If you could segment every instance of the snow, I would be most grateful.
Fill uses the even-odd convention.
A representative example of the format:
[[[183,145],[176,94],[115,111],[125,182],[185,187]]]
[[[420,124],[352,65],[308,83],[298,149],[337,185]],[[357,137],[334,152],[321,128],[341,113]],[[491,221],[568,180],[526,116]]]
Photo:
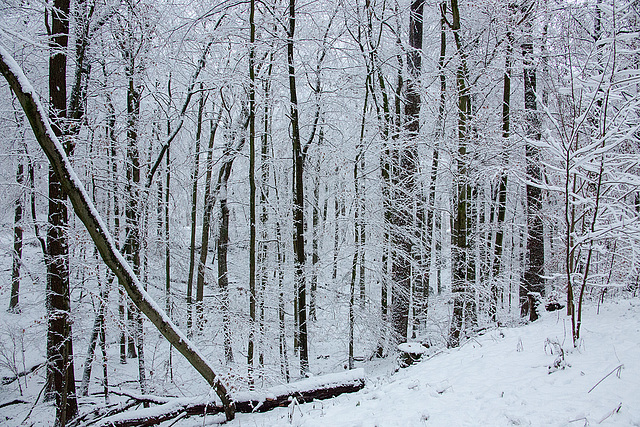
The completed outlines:
[[[269,398],[275,398],[276,396],[291,395],[303,392],[316,390],[321,388],[336,387],[353,384],[362,380],[365,376],[365,372],[363,368],[359,368],[350,371],[330,374],[309,378],[293,383],[276,386],[271,388],[266,391],[251,391],[237,392],[233,394],[235,401],[263,401]]]
[[[405,353],[416,354],[420,354],[420,355],[424,354],[428,352],[428,349],[419,343],[411,342],[407,342],[409,343],[402,343],[397,346],[398,350]]]
[[[607,426],[640,426],[640,300],[636,299],[606,302],[597,316],[595,304],[585,306],[583,316],[583,336],[578,347],[574,349],[569,335],[570,319],[561,312],[545,313],[540,320],[522,327],[493,329],[481,336],[467,341],[458,349],[447,350],[389,376],[369,377],[368,385],[361,392],[342,395],[334,399],[279,409],[263,414],[238,414],[230,426],[350,426],[498,426],[519,425],[542,426],[577,426],[601,424]],[[565,352],[565,363],[556,371],[549,370],[559,354],[547,342],[557,342]],[[180,420],[179,426],[202,425],[202,418]],[[623,365],[619,378],[614,369]]]
[[[72,186],[77,190],[84,205],[102,233],[111,252],[114,256],[121,268],[123,268],[131,279],[130,285],[146,304],[157,313],[163,323],[173,332],[177,335],[179,341],[209,367],[213,366],[199,350],[173,322],[162,309],[145,290],[132,268],[118,250],[106,224],[92,202],[82,182],[75,172],[66,154],[62,144],[54,133],[48,120],[48,116],[37,95],[21,68],[8,52],[0,45],[0,57],[18,81],[21,90],[32,98],[38,113],[43,122],[46,134],[55,146],[55,150],[62,160],[62,166],[67,174]]]

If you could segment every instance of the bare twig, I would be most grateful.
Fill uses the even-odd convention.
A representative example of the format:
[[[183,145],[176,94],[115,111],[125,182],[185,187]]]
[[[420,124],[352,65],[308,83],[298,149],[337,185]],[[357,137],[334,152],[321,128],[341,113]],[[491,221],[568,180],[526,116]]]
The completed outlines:
[[[608,418],[616,413],[621,409],[622,403],[621,401],[617,406],[616,408],[615,408],[610,412],[606,414],[603,418],[598,421],[598,424],[600,424]]]
[[[28,413],[24,419],[21,424],[24,424],[28,418],[29,418],[35,407],[41,396],[47,385],[46,380],[45,383],[41,389],[37,397]]]
[[[603,381],[612,374],[617,371],[617,377],[620,378],[620,374],[622,369],[624,366],[623,364],[620,364],[596,383],[588,392],[589,393],[594,389]]]

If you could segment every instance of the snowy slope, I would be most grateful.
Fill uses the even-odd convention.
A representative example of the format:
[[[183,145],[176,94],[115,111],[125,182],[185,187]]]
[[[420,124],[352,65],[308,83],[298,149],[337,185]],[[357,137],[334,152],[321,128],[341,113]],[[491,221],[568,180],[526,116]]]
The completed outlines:
[[[604,302],[598,315],[594,304],[585,306],[581,345],[575,350],[568,335],[570,321],[563,312],[545,313],[541,319],[526,326],[488,330],[484,335],[467,341],[458,349],[442,351],[419,363],[393,374],[387,362],[366,366],[367,386],[361,392],[342,395],[333,399],[283,408],[260,414],[239,414],[229,426],[381,427],[394,426],[504,426],[516,425],[547,426],[640,426],[640,298]],[[30,376],[25,396],[21,398],[15,385],[0,387],[0,403],[17,398],[24,399],[26,403],[0,408],[0,425],[19,425],[26,416],[42,384],[42,370]],[[29,417],[27,425],[48,426],[53,418],[52,404],[39,402]],[[215,425],[224,421],[224,416],[214,416],[183,418],[176,423],[168,422],[161,425],[179,427]],[[557,341],[565,351],[565,360],[558,369],[550,369],[558,357],[558,347],[549,341]],[[102,399],[95,398],[95,404],[102,405]],[[189,383],[182,383],[181,388],[190,388]]]
[[[569,335],[569,320],[562,312],[546,313],[541,320],[527,326],[491,330],[484,335],[466,342],[460,349],[446,351],[386,378],[371,378],[367,387],[361,392],[326,401],[285,408],[263,414],[239,414],[231,426],[392,426],[498,426],[521,425],[544,426],[573,426],[592,425],[625,426],[640,425],[640,299],[604,303],[597,316],[595,304],[585,307],[582,341],[578,349],[573,349]],[[550,373],[550,369],[557,357],[557,347],[551,355],[551,344],[545,345],[547,339],[559,341],[566,353],[565,367]],[[208,424],[216,420],[191,419],[180,422],[182,426]],[[608,374],[622,364],[619,379],[616,372],[601,380]]]

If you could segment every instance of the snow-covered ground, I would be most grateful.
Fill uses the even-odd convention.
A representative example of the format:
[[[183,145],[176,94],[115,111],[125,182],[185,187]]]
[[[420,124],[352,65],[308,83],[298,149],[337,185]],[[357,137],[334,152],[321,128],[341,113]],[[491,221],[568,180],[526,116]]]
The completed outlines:
[[[284,408],[264,414],[239,414],[230,426],[308,426],[329,427],[346,426],[507,426],[511,425],[558,426],[606,425],[611,426],[640,426],[640,300],[636,299],[604,302],[598,315],[596,305],[586,305],[583,315],[582,338],[578,347],[574,349],[571,340],[569,319],[561,312],[545,313],[540,320],[522,327],[493,329],[483,335],[468,341],[459,349],[447,350],[390,376],[370,377],[366,388],[361,392],[343,395],[331,400]],[[212,416],[209,421],[200,419],[183,420],[181,426],[210,424],[216,420]],[[559,355],[556,341],[564,349],[565,359],[558,369],[551,368]]]
[[[368,426],[490,426],[526,425],[537,426],[582,426],[587,425],[640,426],[640,298],[605,301],[598,315],[596,304],[587,304],[583,314],[582,338],[578,347],[574,349],[569,334],[569,320],[562,311],[544,314],[540,320],[528,325],[509,328],[489,329],[482,335],[467,341],[458,349],[435,352],[428,359],[396,372],[389,361],[366,364],[367,386],[359,393],[345,394],[333,399],[283,408],[260,414],[239,414],[228,426],[292,426],[345,427]],[[25,403],[0,408],[0,425],[21,425],[42,385],[42,369],[30,375],[24,398],[20,396],[15,382],[10,386],[0,386],[0,405],[16,398],[23,399]],[[47,426],[51,424],[53,413],[52,405],[39,402],[25,425]],[[224,416],[189,417],[162,425],[179,427],[213,425],[223,422]],[[559,359],[561,347],[564,352],[564,360]],[[82,411],[86,411],[88,401],[84,400]],[[101,399],[94,399],[96,404],[101,404]]]

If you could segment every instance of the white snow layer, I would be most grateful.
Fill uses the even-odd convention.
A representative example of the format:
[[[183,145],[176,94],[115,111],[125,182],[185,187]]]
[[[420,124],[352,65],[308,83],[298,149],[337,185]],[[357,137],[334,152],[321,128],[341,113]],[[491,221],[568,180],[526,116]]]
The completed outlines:
[[[561,311],[543,314],[540,320],[522,327],[493,329],[478,338],[466,341],[460,349],[448,350],[400,371],[394,375],[367,382],[365,389],[357,393],[345,394],[333,399],[278,409],[262,414],[238,414],[236,420],[226,425],[237,426],[373,427],[400,426],[575,426],[594,425],[615,426],[640,426],[640,298],[604,303],[598,316],[594,305],[585,306],[583,315],[582,338],[577,349],[573,348],[570,335],[570,319]],[[557,357],[557,348],[546,340],[559,342],[565,352],[565,363],[557,370],[550,369]],[[192,419],[181,420],[180,426],[202,425],[202,420]],[[617,372],[607,375],[622,364],[619,378]]]

